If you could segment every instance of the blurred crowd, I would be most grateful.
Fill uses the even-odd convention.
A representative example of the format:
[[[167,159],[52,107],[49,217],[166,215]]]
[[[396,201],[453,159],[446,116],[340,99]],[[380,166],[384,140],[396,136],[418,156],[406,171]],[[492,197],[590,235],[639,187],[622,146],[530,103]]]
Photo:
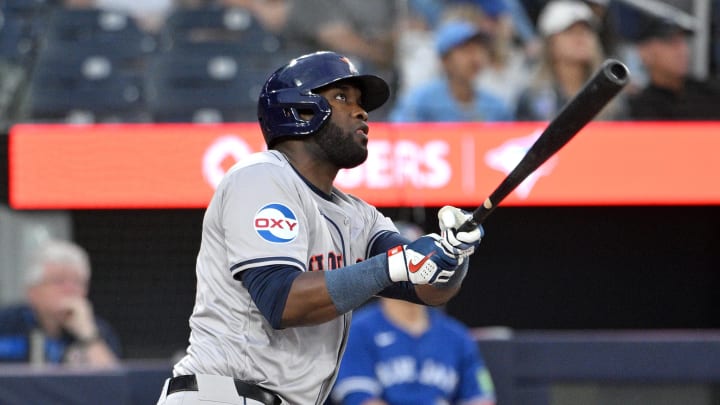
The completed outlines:
[[[393,86],[392,101],[371,116],[372,121],[489,121],[550,120],[608,57],[619,59],[631,69],[631,84],[597,116],[605,120],[712,120],[720,117],[718,27],[720,0],[706,0],[704,9],[692,0],[257,0],[0,0],[0,115],[4,129],[16,122],[222,122],[255,121],[258,89],[272,71],[296,55],[324,49],[337,51],[351,58],[360,71],[382,75]]]

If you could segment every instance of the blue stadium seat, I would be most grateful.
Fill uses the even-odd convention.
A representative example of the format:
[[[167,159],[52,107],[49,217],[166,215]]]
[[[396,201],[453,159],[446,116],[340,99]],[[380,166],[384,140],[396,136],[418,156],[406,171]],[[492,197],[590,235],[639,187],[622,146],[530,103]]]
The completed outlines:
[[[40,0],[2,0],[0,3],[0,9],[5,12],[16,14],[21,14],[29,16],[34,15],[47,9],[55,5],[56,1]]]
[[[240,8],[206,7],[204,8],[179,8],[173,11],[167,18],[160,34],[160,47],[164,50],[169,51],[173,50],[191,52],[197,54],[215,54],[220,53],[245,55],[254,58],[253,61],[263,65],[257,68],[277,65],[275,56],[282,57],[284,47],[280,37],[265,29],[248,10]]]
[[[37,122],[149,122],[149,116],[145,110],[142,75],[119,71],[113,64],[112,60],[103,56],[80,56],[45,53],[37,60],[30,83],[26,116],[31,120]]]
[[[101,55],[111,59],[121,69],[143,69],[145,58],[155,52],[157,45],[156,39],[148,33],[144,32],[130,15],[121,12],[96,9],[76,9],[56,8],[48,18],[47,25],[44,35],[45,41],[42,45],[40,52],[62,52],[80,57],[86,57],[94,55]]]
[[[8,62],[22,64],[29,58],[34,48],[34,42],[30,26],[21,19],[10,18],[4,14],[0,13],[0,59]]]
[[[47,9],[43,0],[7,0],[3,2],[0,0],[0,60],[7,62],[26,66],[31,63],[38,44]]]
[[[149,67],[145,85],[148,110],[156,122],[227,122],[256,121],[257,100],[261,87],[269,73],[266,69],[259,69],[248,63],[246,58],[219,53],[215,54],[199,54],[177,50],[157,54]]]
[[[149,122],[149,115],[145,110],[144,100],[143,77],[147,59],[156,50],[156,41],[153,36],[141,30],[134,19],[125,13],[95,9],[71,9],[56,7],[48,15],[42,42],[38,48],[29,84],[27,99],[24,105],[23,116],[34,121],[67,122]]]
[[[34,62],[44,25],[45,18],[51,5],[44,0],[0,0],[0,127],[5,128],[16,120],[29,78],[29,73]]]

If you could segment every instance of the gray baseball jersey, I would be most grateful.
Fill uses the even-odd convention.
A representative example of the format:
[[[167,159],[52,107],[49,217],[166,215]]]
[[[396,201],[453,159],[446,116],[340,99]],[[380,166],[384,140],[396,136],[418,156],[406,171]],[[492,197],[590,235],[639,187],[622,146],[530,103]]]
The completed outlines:
[[[291,166],[284,155],[274,150],[255,154],[235,165],[219,185],[205,213],[200,251],[197,260],[197,289],[195,307],[190,318],[191,334],[187,355],[174,366],[174,375],[202,373],[229,376],[262,386],[279,394],[289,404],[322,404],[333,384],[346,341],[350,322],[350,313],[316,326],[295,327],[278,330],[272,328],[256,306],[248,292],[234,276],[245,270],[259,266],[278,265],[294,266],[302,271],[335,270],[367,258],[372,239],[384,231],[396,229],[392,222],[373,207],[363,201],[334,189],[331,200],[315,191]]]

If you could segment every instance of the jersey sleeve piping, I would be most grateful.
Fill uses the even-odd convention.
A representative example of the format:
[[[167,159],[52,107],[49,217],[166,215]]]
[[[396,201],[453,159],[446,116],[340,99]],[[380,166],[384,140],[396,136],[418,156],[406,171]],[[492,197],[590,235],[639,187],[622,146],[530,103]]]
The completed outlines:
[[[407,244],[406,239],[401,237],[397,232],[387,230],[383,230],[372,236],[368,243],[365,257],[368,258],[385,251],[400,244]],[[377,246],[378,241],[382,241],[382,243]]]
[[[229,270],[234,275],[248,269],[257,267],[266,266],[286,265],[298,268],[302,271],[306,271],[306,265],[297,259],[290,257],[264,257],[244,261],[232,265]]]

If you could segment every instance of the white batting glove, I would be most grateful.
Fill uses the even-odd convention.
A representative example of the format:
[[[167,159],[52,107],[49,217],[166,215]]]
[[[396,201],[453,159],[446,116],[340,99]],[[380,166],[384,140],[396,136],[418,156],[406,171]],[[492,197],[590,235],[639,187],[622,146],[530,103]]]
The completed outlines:
[[[454,256],[447,248],[439,234],[428,234],[407,245],[394,247],[387,252],[389,278],[394,282],[403,281],[409,281],[414,284],[426,284],[445,283],[451,278],[462,259]]]
[[[460,232],[457,229],[467,221],[472,219],[472,214],[451,206],[443,206],[438,213],[439,225],[442,237],[451,247],[453,252],[456,256],[464,258],[473,254],[475,250],[479,245],[484,235],[484,228],[479,224],[470,231]]]

